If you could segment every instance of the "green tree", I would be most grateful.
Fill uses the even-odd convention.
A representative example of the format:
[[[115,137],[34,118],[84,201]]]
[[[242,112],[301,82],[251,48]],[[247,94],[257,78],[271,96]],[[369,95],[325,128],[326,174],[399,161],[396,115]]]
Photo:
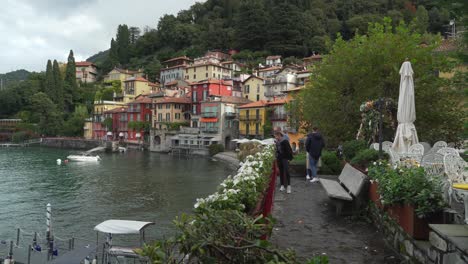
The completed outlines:
[[[127,25],[123,24],[118,26],[116,40],[117,47],[118,61],[122,64],[126,64],[129,62],[130,58],[130,35],[129,30]]]
[[[56,105],[58,110],[63,110],[64,108],[64,95],[63,84],[63,80],[61,76],[60,69],[57,61],[55,59],[53,62],[53,76],[55,87],[53,96],[48,95],[53,101]]]
[[[56,106],[49,97],[44,93],[40,92],[33,95],[31,101],[30,109],[33,114],[32,118],[31,118],[33,122],[38,124],[38,129],[39,133],[44,135],[51,136],[56,136],[60,130],[63,121],[59,111],[57,110]]]
[[[391,26],[391,21],[387,17],[382,24],[375,23],[369,27],[368,35],[358,35],[348,42],[338,37],[330,53],[316,69],[311,79],[313,80],[297,98],[303,106],[304,118],[313,125],[321,128],[331,145],[354,138],[358,129],[361,119],[359,108],[362,102],[379,98],[383,96],[392,98],[397,102],[400,77],[398,71],[403,61],[407,58],[411,60],[414,70],[417,120],[416,125],[420,139],[426,141],[434,141],[439,140],[456,141],[461,129],[461,111],[457,110],[461,99],[453,95],[452,89],[447,89],[446,81],[434,75],[435,70],[448,71],[444,56],[434,56],[432,50],[438,45],[437,38],[432,39],[428,47],[419,45],[422,39],[421,35],[411,32],[406,25],[401,25],[396,28]]]
[[[67,62],[64,81],[64,108],[66,113],[70,113],[73,112],[74,108],[74,104],[77,99],[77,93],[76,70],[76,66],[74,57],[73,52],[71,49],[70,51]]]
[[[55,81],[53,72],[53,68],[51,60],[48,60],[47,62],[45,78],[44,87],[44,92],[51,98],[54,96],[55,92]]]
[[[82,105],[79,105],[75,107],[75,111],[74,112],[71,116],[64,124],[62,130],[62,134],[66,136],[83,136],[83,129],[85,120],[88,116],[88,111],[86,106]]]
[[[268,24],[267,14],[261,0],[251,0],[247,1],[245,0],[241,2],[240,10],[235,17],[234,33],[235,45],[236,48],[241,50],[245,49],[262,50],[267,40],[267,30],[265,30]]]
[[[421,5],[417,7],[416,16],[411,23],[411,25],[412,29],[421,34],[425,33],[427,30],[429,26],[429,15],[425,7]]]

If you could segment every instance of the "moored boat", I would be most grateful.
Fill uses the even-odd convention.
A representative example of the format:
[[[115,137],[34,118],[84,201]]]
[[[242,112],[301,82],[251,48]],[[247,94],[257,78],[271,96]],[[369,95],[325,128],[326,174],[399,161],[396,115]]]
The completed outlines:
[[[71,155],[67,156],[67,159],[71,161],[98,161],[102,159],[97,155],[95,156],[80,155]]]

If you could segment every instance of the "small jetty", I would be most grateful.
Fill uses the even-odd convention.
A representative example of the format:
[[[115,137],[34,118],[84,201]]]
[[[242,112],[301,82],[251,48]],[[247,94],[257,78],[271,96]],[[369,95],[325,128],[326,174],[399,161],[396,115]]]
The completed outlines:
[[[24,141],[21,143],[0,143],[0,147],[7,147],[5,148],[12,147],[26,147],[31,145],[40,144],[42,142],[42,138],[38,138],[40,139],[35,139]]]

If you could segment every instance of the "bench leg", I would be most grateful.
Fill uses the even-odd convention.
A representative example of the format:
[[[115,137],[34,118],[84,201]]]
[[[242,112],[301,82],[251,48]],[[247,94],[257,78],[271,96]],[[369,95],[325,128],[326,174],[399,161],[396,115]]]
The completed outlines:
[[[340,216],[342,212],[343,204],[343,202],[341,201],[335,201],[336,213],[337,216]]]

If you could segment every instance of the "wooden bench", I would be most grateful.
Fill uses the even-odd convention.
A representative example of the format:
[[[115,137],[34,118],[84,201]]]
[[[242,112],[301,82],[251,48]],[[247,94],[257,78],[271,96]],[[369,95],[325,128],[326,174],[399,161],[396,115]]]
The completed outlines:
[[[360,195],[364,187],[367,182],[367,176],[360,171],[348,164],[346,164],[341,173],[337,181],[325,179],[320,179],[320,182],[329,196],[335,204],[336,208],[336,214],[340,216],[344,202],[350,202],[357,201],[359,206],[360,200]]]

